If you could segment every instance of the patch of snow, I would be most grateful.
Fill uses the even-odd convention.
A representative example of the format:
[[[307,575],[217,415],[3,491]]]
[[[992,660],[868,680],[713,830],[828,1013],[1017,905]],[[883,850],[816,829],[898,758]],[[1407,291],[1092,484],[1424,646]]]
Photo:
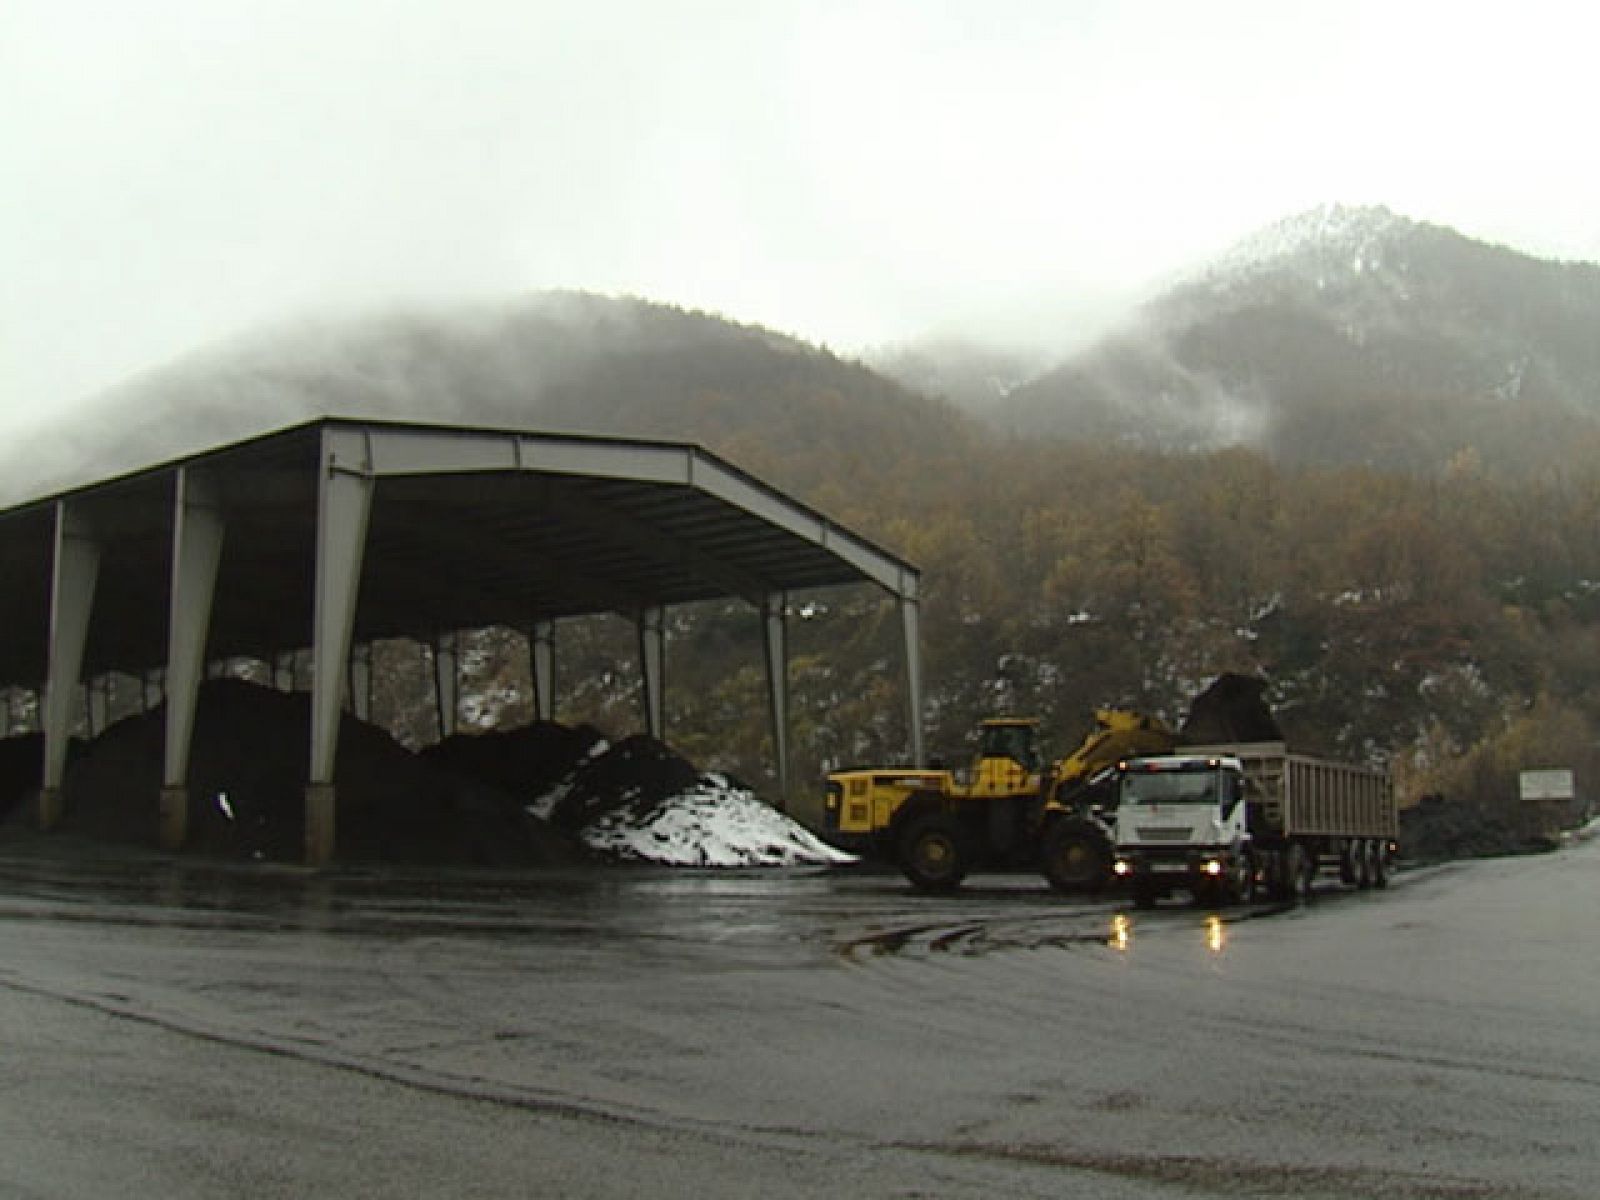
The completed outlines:
[[[1271,265],[1312,248],[1322,254],[1326,262],[1349,263],[1356,273],[1382,267],[1382,240],[1398,228],[1405,228],[1411,223],[1385,208],[1333,204],[1319,206],[1268,226],[1237,243],[1216,266],[1222,270],[1238,273]]]
[[[855,861],[853,857],[828,845],[793,820],[758,800],[753,794],[715,773],[703,775],[694,785],[642,815],[622,809],[606,814],[578,835],[592,849],[621,859],[687,867],[730,867],[824,865]]]
[[[1491,693],[1491,688],[1477,663],[1467,662],[1429,673],[1417,685],[1418,694],[1425,697],[1432,697],[1450,688],[1460,688],[1470,695],[1480,698],[1487,698]]]
[[[542,821],[549,821],[557,809],[575,787],[575,778],[570,776],[548,791],[534,798],[524,809],[526,813]]]

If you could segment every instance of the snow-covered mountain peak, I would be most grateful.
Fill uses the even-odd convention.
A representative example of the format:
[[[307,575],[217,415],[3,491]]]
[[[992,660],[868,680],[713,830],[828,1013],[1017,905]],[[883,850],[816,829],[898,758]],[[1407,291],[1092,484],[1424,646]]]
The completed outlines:
[[[1390,261],[1396,238],[1415,229],[1416,223],[1381,206],[1350,206],[1333,204],[1320,206],[1274,223],[1248,236],[1205,267],[1199,280],[1216,285],[1246,280],[1266,272],[1294,268],[1315,273],[1319,277],[1370,274],[1395,264]]]

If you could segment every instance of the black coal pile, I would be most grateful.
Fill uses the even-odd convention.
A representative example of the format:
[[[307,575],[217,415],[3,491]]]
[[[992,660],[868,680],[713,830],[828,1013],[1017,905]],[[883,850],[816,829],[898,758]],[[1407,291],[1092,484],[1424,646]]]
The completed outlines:
[[[672,798],[692,789],[702,778],[699,768],[658,740],[645,735],[633,735],[614,745],[592,747],[586,757],[572,764],[565,776],[545,793],[542,815],[559,828],[577,832],[621,811],[645,819]]]
[[[43,738],[41,734],[34,733],[0,739],[0,819],[5,818],[28,796],[36,792],[42,781]]]
[[[1238,744],[1284,741],[1284,736],[1264,698],[1267,681],[1258,677],[1225,672],[1193,701],[1189,714],[1179,733],[1181,743],[1189,745]]]
[[[1556,843],[1541,831],[1531,828],[1521,814],[1509,806],[1491,806],[1430,794],[1400,813],[1400,851],[1405,858],[1420,862],[1529,853],[1551,849]]]
[[[541,794],[567,776],[605,740],[600,732],[589,725],[569,726],[547,721],[509,730],[453,735],[421,751],[425,760],[454,773],[467,776],[520,798],[524,803],[530,798]]]
[[[417,757],[380,729],[345,714],[341,721],[335,778],[337,856],[346,861],[512,865],[570,861],[581,854],[568,837],[526,816],[523,798]],[[232,679],[205,682],[198,707],[189,779],[191,797],[188,848],[206,854],[294,862],[303,857],[303,796],[309,757],[309,695],[285,694]],[[66,774],[64,831],[109,840],[151,845],[156,838],[164,740],[164,708],[119,722],[86,746]]]

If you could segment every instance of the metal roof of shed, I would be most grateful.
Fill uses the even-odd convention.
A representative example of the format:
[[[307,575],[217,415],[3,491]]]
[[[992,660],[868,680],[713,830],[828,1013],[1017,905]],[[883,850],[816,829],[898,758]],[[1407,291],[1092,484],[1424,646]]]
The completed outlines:
[[[917,598],[918,569],[697,446],[679,443],[325,418],[0,511],[0,684],[32,685],[46,675],[57,502],[65,499],[93,529],[102,557],[82,676],[156,668],[166,663],[174,502],[180,469],[205,475],[227,527],[210,626],[208,656],[265,656],[308,644],[313,616],[320,458],[326,428],[353,434],[364,449],[360,460],[330,467],[373,477],[374,487],[354,630],[357,642],[498,624],[525,627],[534,621],[735,596],[760,604],[773,593],[870,581],[905,600]]]

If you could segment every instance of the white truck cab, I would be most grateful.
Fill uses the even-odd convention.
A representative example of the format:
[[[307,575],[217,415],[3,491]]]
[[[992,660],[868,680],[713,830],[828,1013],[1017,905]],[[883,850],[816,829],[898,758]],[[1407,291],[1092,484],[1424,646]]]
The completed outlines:
[[[1143,907],[1176,890],[1188,891],[1199,903],[1227,903],[1253,899],[1256,868],[1249,822],[1248,783],[1241,759],[1229,755],[1179,755],[1140,757],[1121,764],[1120,796],[1116,812],[1113,870],[1117,877],[1130,882],[1135,903]]]

